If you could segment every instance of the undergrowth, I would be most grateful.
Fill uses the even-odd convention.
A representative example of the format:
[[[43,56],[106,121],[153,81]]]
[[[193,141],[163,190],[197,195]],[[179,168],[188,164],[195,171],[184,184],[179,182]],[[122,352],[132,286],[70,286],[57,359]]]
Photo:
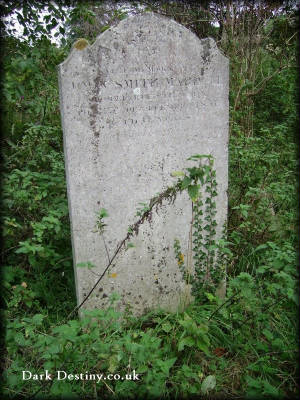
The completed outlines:
[[[3,182],[1,215],[4,243],[1,255],[3,284],[2,288],[5,310],[3,314],[6,326],[2,392],[7,397],[41,398],[45,397],[112,398],[189,398],[194,393],[209,398],[296,398],[298,393],[298,335],[297,204],[298,160],[295,141],[297,122],[296,104],[292,99],[297,86],[294,62],[291,55],[291,66],[265,83],[265,88],[252,101],[254,120],[253,132],[249,134],[240,122],[246,109],[231,109],[229,206],[227,238],[222,250],[227,249],[227,291],[225,299],[218,298],[209,286],[201,290],[198,300],[181,313],[168,313],[158,309],[137,319],[128,311],[121,315],[114,309],[114,295],[109,309],[86,312],[83,318],[66,319],[76,305],[71,243],[63,159],[62,134],[59,118],[58,95],[55,66],[66,58],[68,50],[54,46],[44,37],[31,46],[10,37],[5,39],[3,94],[4,99]],[[136,380],[102,380],[98,383],[82,380],[58,381],[22,380],[23,370],[37,374],[62,370],[70,374],[100,373],[139,376]],[[272,62],[263,64],[260,68],[276,68],[277,57],[264,51]],[[175,244],[176,263],[181,267],[180,244]],[[204,265],[207,254],[200,254],[199,264]],[[274,90],[282,95],[274,98]],[[216,260],[220,268],[223,260]],[[235,100],[235,91],[230,97]]]

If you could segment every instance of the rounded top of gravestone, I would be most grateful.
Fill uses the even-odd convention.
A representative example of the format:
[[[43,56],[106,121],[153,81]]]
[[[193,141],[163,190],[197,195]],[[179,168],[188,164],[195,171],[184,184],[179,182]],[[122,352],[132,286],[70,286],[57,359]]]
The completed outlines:
[[[145,37],[150,38],[150,32],[153,41],[153,34],[157,31],[157,38],[155,44],[159,45],[160,35],[164,35],[167,31],[170,37],[174,36],[174,40],[180,40],[192,46],[202,45],[204,48],[203,60],[209,62],[213,53],[222,57],[227,61],[228,59],[222,53],[217,46],[214,40],[210,37],[202,39],[198,38],[196,34],[174,20],[152,12],[146,13],[127,17],[115,25],[98,35],[94,43],[91,46],[86,39],[82,38],[78,39],[73,45],[72,49],[67,59],[62,62],[59,66],[65,66],[74,55],[88,51],[93,51],[99,47],[106,47],[107,49],[117,51],[119,47],[117,43],[118,39],[122,39],[124,45],[124,37],[126,42],[129,46],[133,41],[137,46],[139,41],[144,41]],[[130,33],[134,34],[134,38],[130,37]],[[149,35],[147,37],[147,29]]]

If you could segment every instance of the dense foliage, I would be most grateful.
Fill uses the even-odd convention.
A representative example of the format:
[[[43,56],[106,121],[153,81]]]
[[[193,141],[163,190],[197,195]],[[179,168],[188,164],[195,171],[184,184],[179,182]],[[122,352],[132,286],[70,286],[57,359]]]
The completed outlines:
[[[88,398],[108,398],[116,396],[127,398],[181,398],[200,393],[212,397],[219,395],[228,398],[294,398],[297,394],[298,309],[297,226],[298,156],[296,142],[298,115],[297,20],[299,12],[287,2],[275,9],[257,8],[250,2],[244,2],[244,7],[236,7],[229,1],[220,6],[213,2],[203,2],[202,8],[191,2],[138,2],[132,5],[134,13],[145,7],[169,16],[191,28],[200,37],[213,36],[231,62],[230,103],[230,155],[229,216],[226,248],[227,262],[227,292],[225,300],[217,297],[213,291],[206,290],[185,312],[172,314],[157,310],[140,318],[133,317],[129,310],[123,315],[121,323],[111,298],[111,309],[88,312],[83,319],[67,319],[76,304],[65,178],[56,66],[67,57],[73,38],[86,37],[91,40],[114,21],[126,17],[126,8],[119,8],[122,2],[115,2],[113,6],[78,3],[66,20],[67,9],[48,8],[50,26],[34,30],[41,24],[30,14],[22,12],[20,4],[10,0],[5,8],[7,16],[16,10],[21,14],[20,21],[28,30],[27,40],[16,39],[10,31],[4,36],[5,54],[3,58],[3,185],[1,219],[3,230],[2,270],[6,328],[3,393],[8,396],[39,397],[48,396]],[[97,373],[127,375],[140,374],[140,380],[74,381],[52,381],[22,380],[22,370],[38,372],[62,370],[72,373]],[[59,21],[65,23],[59,34],[66,40],[59,46],[50,42],[49,34]],[[208,23],[214,17],[218,18],[219,26]],[[42,7],[39,2],[31,1],[31,7]]]

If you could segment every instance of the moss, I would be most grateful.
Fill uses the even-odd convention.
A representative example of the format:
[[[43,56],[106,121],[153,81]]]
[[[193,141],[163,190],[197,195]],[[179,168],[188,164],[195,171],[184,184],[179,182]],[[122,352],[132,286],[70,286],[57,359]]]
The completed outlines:
[[[89,44],[87,40],[82,38],[80,39],[78,39],[74,44],[74,48],[76,48],[78,50],[82,50]]]

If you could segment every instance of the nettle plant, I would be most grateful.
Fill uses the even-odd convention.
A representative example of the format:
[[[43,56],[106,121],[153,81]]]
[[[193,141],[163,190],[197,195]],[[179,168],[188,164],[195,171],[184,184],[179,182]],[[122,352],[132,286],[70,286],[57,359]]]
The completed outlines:
[[[174,248],[175,256],[183,278],[187,284],[191,284],[193,296],[198,300],[203,296],[204,290],[215,289],[225,280],[227,257],[232,254],[227,247],[229,243],[225,239],[225,232],[222,238],[216,241],[216,204],[214,199],[217,195],[217,188],[216,173],[214,169],[214,160],[212,155],[201,155],[197,154],[190,157],[186,160],[198,162],[196,166],[186,168],[182,171],[176,171],[171,174],[174,178],[177,178],[177,182],[152,198],[148,203],[141,203],[136,215],[140,218],[128,228],[127,234],[118,245],[103,272],[83,301],[73,310],[72,314],[80,308],[85,303],[111,266],[119,252],[123,249],[134,247],[130,241],[133,236],[138,234],[140,226],[146,221],[151,221],[153,212],[158,210],[165,201],[173,205],[178,194],[187,191],[192,203],[192,229],[190,233],[190,239],[192,258],[194,262],[193,268],[190,261],[186,266],[179,239],[174,238]],[[108,216],[107,210],[101,209],[97,218],[96,229],[103,238],[105,225],[104,218]]]

